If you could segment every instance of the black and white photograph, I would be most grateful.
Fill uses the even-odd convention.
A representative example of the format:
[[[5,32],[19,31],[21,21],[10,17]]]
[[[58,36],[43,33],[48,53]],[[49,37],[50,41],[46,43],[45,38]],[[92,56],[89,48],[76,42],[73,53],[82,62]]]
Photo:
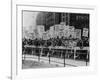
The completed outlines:
[[[97,59],[98,59],[96,48],[97,41],[96,34],[97,33],[96,26],[96,11],[95,7],[86,5],[88,6],[82,5],[84,6],[78,5],[56,4],[51,4],[39,3],[41,4],[33,3],[23,3],[18,2],[17,4],[16,1],[14,5],[13,3],[12,16],[12,42],[11,69],[12,80],[19,80],[40,79],[45,78],[46,80],[50,78],[51,79],[56,77],[59,79],[60,76],[62,80],[63,78],[68,79],[70,79],[67,77],[75,78],[71,76],[79,77],[79,79],[83,79],[84,74],[86,76],[91,74],[95,74],[97,70]]]
[[[100,11],[100,0],[1,0],[1,5],[0,3],[1,11],[0,17],[1,21],[0,27],[1,37],[0,42],[1,42],[0,46],[1,46],[0,50],[1,55],[0,59],[1,63],[0,68],[0,80],[100,80],[100,49],[99,51],[100,43]]]
[[[89,66],[90,62],[90,14],[88,13],[82,13],[62,12],[36,11],[26,10],[22,10],[22,69],[30,69],[45,68],[49,68],[68,67],[76,67]]]

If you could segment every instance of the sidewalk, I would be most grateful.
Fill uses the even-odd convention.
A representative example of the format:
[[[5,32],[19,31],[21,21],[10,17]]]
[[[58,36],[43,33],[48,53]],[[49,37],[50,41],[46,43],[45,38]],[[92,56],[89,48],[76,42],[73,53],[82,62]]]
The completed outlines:
[[[22,69],[26,69],[37,68],[51,68],[60,67],[58,66],[53,64],[45,63],[41,61],[41,62],[33,60],[27,60],[29,59],[25,60],[22,62]]]
[[[86,63],[85,61],[82,61],[70,59],[65,59],[65,61],[66,67],[75,67],[82,66],[86,66]],[[64,66],[64,59],[60,58],[58,58],[50,57],[50,64],[54,64],[58,66]],[[25,55],[26,59],[28,60],[39,61],[38,58],[38,56],[33,55],[35,56],[31,55]],[[40,62],[43,62],[49,64],[49,57],[45,57],[41,56],[40,58]],[[88,63],[87,63],[88,66],[90,64]]]

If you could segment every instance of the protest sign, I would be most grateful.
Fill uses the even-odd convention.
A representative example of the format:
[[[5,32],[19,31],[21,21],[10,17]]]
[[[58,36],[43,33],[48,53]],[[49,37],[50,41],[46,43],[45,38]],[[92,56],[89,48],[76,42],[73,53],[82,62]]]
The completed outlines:
[[[88,28],[83,28],[83,35],[81,36],[88,37]]]
[[[75,32],[76,38],[81,39],[81,29],[75,29]]]

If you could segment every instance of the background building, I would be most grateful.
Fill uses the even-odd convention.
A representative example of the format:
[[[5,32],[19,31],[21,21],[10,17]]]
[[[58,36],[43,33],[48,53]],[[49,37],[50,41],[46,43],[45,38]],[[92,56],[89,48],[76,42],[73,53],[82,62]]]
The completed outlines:
[[[40,12],[37,17],[37,22],[36,20],[38,26],[39,25],[44,25],[44,29],[45,31],[50,29],[50,26],[54,26],[54,25],[62,23],[60,22],[65,22],[65,25],[74,26],[76,30],[77,29],[81,29],[81,35],[82,37],[83,28],[87,28],[89,31],[89,14],[79,13],[66,13],[52,12]],[[89,33],[88,36],[89,38]]]
[[[46,20],[45,16],[46,12],[39,12],[37,16],[36,23],[38,25],[45,25]]]
[[[44,25],[45,27],[45,31],[51,28],[49,27],[52,26],[55,24],[60,24],[61,20],[61,13],[49,12],[40,12],[37,17],[37,22],[36,20],[38,26],[39,25]]]

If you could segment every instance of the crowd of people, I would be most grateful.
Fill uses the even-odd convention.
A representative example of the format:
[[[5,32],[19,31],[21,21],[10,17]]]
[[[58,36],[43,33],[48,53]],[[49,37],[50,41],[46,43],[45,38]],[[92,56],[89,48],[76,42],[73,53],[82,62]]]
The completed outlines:
[[[32,54],[31,50],[32,49],[28,48],[25,50],[25,44],[26,45],[40,47],[40,46],[45,47],[46,47],[43,51],[43,53],[47,56],[49,49],[48,47],[52,46],[53,47],[59,46],[60,48],[60,46],[68,48],[66,47],[81,47],[79,48],[85,47],[89,47],[89,42],[88,38],[84,38],[83,40],[75,39],[67,39],[63,37],[62,38],[56,37],[58,38],[51,38],[47,40],[39,39],[37,39],[37,38],[33,40],[31,39],[22,38],[24,39],[22,41],[23,51],[27,51],[25,52],[28,54]],[[52,56],[57,56],[55,57],[60,56],[61,58],[61,54],[62,54],[64,53],[59,53],[59,55],[57,51],[56,50]],[[81,54],[80,57],[84,57],[82,58],[86,59],[86,55],[85,54]],[[37,56],[37,53],[41,53],[39,51],[39,49],[35,49],[36,52],[35,52]],[[66,56],[70,55],[74,56],[71,54],[69,54]],[[73,44],[74,42],[74,45],[71,45]],[[72,44],[70,44],[71,42]]]
[[[78,39],[65,39],[64,37],[60,38],[59,37],[55,38],[51,38],[47,40],[39,39],[35,38],[37,39],[31,40],[33,39],[28,39],[24,38],[22,41],[23,45],[28,45],[41,46],[47,47],[52,46],[54,47],[57,46],[70,47],[72,45],[74,47],[89,47],[89,42],[88,38],[82,39],[84,40],[80,39],[82,40]]]

